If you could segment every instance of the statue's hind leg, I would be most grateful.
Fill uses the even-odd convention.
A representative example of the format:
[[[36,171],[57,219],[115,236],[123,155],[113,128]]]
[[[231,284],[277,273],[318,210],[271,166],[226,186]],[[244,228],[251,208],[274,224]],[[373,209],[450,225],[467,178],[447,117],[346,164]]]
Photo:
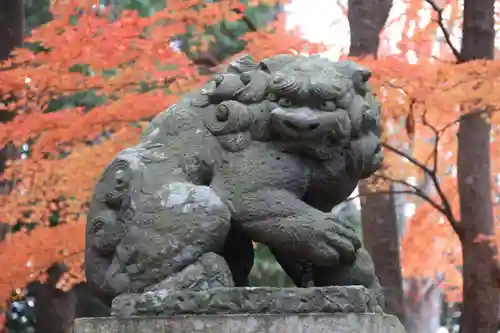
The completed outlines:
[[[232,273],[235,286],[238,287],[249,286],[249,275],[254,263],[254,250],[252,240],[234,223],[232,223],[230,230],[227,236],[223,251],[219,254],[224,257]]]
[[[292,280],[297,287],[314,287],[313,278],[313,274],[312,267],[309,263],[297,261],[296,258],[290,256],[290,254],[286,251],[273,249],[271,248],[271,252],[284,271]]]

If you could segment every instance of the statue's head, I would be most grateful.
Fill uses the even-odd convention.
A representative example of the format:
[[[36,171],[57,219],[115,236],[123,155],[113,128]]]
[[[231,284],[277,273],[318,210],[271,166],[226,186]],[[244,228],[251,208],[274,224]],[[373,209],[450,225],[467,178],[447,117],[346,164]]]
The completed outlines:
[[[283,150],[321,161],[344,159],[347,167],[362,178],[370,176],[381,164],[383,157],[380,147],[380,105],[376,100],[368,84],[371,72],[353,61],[334,61],[317,56],[307,57],[303,56],[279,55],[257,63],[245,56],[230,64],[226,73],[218,75],[205,86],[201,93],[213,108],[213,113],[208,112],[207,127],[217,136],[226,137],[233,132],[232,143],[239,136],[239,149],[250,139],[275,142]],[[249,133],[248,138],[241,133]]]

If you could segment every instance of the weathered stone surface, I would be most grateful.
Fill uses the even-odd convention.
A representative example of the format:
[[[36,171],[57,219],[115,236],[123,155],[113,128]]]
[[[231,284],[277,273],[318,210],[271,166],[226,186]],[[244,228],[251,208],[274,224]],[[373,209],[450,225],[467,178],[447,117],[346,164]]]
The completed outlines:
[[[230,270],[225,261],[222,257],[214,253],[207,253],[200,258],[196,263],[190,265],[180,272],[173,275],[158,283],[147,288],[145,293],[141,294],[127,293],[117,296],[113,301],[112,305],[114,313],[124,316],[129,316],[141,313],[157,313],[163,302],[173,302],[170,304],[177,304],[179,299],[187,289],[193,292],[207,291],[214,288],[229,287],[234,286],[232,276]],[[164,298],[163,295],[173,293],[178,296]],[[142,312],[137,310],[142,308]],[[149,309],[144,312],[146,308]]]
[[[253,241],[266,244],[297,286],[362,285],[378,292],[380,287],[374,272],[370,256],[364,251],[353,227],[348,221],[337,218],[328,212],[352,193],[360,179],[368,177],[376,171],[383,159],[380,142],[380,106],[368,83],[371,71],[351,61],[334,61],[318,56],[279,55],[258,62],[245,55],[231,63],[224,71],[207,82],[202,89],[187,94],[153,119],[136,146],[121,151],[103,172],[94,190],[87,216],[85,268],[88,285],[108,303],[117,296],[129,293],[141,293],[155,285],[183,271],[206,253],[213,252],[223,256],[231,271],[236,286],[246,286],[253,262]]]
[[[367,288],[361,286],[333,287],[319,288],[280,288],[264,287],[216,288],[203,291],[197,291],[189,289],[177,291],[167,290],[158,290],[146,292],[142,294],[128,294],[117,297],[112,303],[112,315],[117,316],[148,315],[154,314],[173,315],[185,314],[264,313],[332,313],[343,312],[359,313],[382,312],[377,303],[376,295]]]
[[[74,333],[198,333],[311,333],[406,333],[396,317],[382,314],[351,314],[312,314],[302,315],[298,314],[274,315],[229,315],[195,316],[155,317],[111,318],[84,318],[76,320]]]
[[[224,258],[214,253],[206,253],[195,263],[190,265],[180,272],[169,277],[157,284],[148,287],[145,291],[155,291],[166,290],[170,291],[188,289],[195,291],[202,291],[222,287],[233,287],[234,285],[230,270]]]

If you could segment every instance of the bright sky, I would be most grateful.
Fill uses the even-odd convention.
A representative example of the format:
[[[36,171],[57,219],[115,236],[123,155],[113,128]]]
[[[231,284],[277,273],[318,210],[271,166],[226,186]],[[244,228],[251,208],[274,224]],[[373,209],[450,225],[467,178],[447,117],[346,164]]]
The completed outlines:
[[[288,26],[294,26],[298,25],[303,32],[305,37],[313,41],[322,42],[330,46],[329,50],[325,55],[333,58],[337,58],[343,50],[347,51],[349,46],[349,27],[347,19],[341,8],[347,8],[347,0],[293,0],[287,7],[288,14]],[[400,18],[408,4],[406,0],[394,0],[392,8],[387,22],[392,22],[390,26],[386,26],[385,30],[387,34],[382,42],[386,43],[392,52],[397,52],[396,44],[401,37],[401,33],[404,22],[404,19]],[[451,31],[452,40],[457,49],[460,45],[461,26],[456,21]],[[420,24],[427,24],[431,18],[432,9],[426,4],[425,9],[421,9],[420,14],[421,19]],[[450,7],[446,7],[442,15],[447,19]],[[500,11],[500,1],[496,1],[495,5],[497,12]],[[497,36],[497,45],[500,45],[500,33]],[[407,60],[415,61],[415,54]],[[437,35],[442,35],[439,31]]]
[[[323,42],[331,47],[328,54],[335,58],[339,55],[342,49],[349,46],[349,27],[347,19],[343,13],[339,3],[343,4],[346,0],[293,0],[291,4],[287,6],[288,16],[288,24],[291,26],[299,26],[307,39],[316,42]]]
[[[348,20],[342,8],[347,8],[347,0],[294,0],[287,6],[288,16],[288,22],[289,26],[294,26],[298,25],[307,39],[316,42],[322,42],[330,46],[329,50],[325,55],[337,58],[341,52],[348,50],[350,40]],[[403,12],[405,6],[403,1],[396,0],[390,14],[389,21]],[[401,23],[397,24],[391,26],[390,30],[396,31],[401,29]],[[395,44],[395,39],[391,44]]]

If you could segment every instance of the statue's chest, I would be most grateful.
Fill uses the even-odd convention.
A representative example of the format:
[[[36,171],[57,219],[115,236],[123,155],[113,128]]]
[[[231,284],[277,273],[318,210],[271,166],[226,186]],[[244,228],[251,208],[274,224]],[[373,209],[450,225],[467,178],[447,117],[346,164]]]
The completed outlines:
[[[358,177],[352,177],[347,171],[344,161],[340,159],[325,161],[324,163],[315,165],[309,185],[308,190],[303,198],[307,203],[316,208],[325,211],[331,211],[332,208],[344,200],[353,192],[357,185]]]
[[[278,151],[266,143],[255,142],[243,151],[227,155],[218,175],[219,181],[229,192],[253,191],[269,187],[287,190],[300,196],[304,194],[307,188],[311,174],[310,168],[305,164],[303,160],[295,156]]]

